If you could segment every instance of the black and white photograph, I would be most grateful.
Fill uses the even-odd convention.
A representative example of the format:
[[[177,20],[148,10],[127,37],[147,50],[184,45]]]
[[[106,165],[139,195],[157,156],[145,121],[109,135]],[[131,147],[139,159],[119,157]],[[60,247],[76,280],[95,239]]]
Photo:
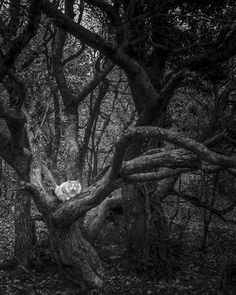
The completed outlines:
[[[0,0],[0,295],[236,295],[236,0]]]

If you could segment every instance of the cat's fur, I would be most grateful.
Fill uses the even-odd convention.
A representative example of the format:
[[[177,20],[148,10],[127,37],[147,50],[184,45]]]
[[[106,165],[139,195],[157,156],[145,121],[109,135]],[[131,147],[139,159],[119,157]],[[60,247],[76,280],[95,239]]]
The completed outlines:
[[[59,186],[56,186],[55,191],[55,193],[57,197],[60,201],[64,202],[74,197],[79,193],[80,193],[81,189],[81,185],[79,181],[67,181],[63,183]]]

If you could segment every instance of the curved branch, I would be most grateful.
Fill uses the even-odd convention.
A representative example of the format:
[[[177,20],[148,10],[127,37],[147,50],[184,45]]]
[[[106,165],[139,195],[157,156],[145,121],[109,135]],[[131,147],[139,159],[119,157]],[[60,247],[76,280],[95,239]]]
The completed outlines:
[[[195,155],[183,149],[176,150],[172,150],[166,151],[160,153],[149,155],[140,156],[131,160],[124,162],[121,169],[120,168],[119,174],[121,177],[126,179],[129,176],[133,174],[152,172],[160,167],[167,167],[171,168],[180,167],[192,169],[197,169],[200,165],[199,161]]]
[[[13,149],[12,145],[11,136],[10,132],[6,123],[1,117],[0,120],[0,156],[10,165],[15,169],[18,174],[19,175],[23,175],[27,174],[27,170],[29,173],[29,164],[31,159],[31,155],[29,150],[25,149],[25,148],[19,152]]]
[[[31,195],[35,203],[44,217],[48,217],[48,215],[54,211],[58,207],[58,203],[59,203],[57,198],[49,195],[45,192],[44,188],[25,182],[21,182],[22,189],[28,191]]]
[[[218,154],[207,149],[203,144],[199,143],[192,139],[184,137],[180,133],[172,131],[157,127],[137,127],[132,129],[131,129],[125,134],[121,140],[121,142],[125,140],[135,139],[150,138],[156,138],[168,141],[181,147],[197,155],[199,159],[200,159],[214,165],[221,166],[228,168],[236,168],[236,157],[231,157]]]

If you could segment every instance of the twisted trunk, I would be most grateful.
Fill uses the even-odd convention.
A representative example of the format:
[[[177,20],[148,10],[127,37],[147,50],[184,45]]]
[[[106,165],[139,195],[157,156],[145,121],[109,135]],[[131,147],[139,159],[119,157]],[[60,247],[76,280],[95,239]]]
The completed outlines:
[[[91,286],[98,288],[102,288],[104,283],[102,278],[104,274],[103,268],[101,264],[100,259],[95,249],[91,245],[91,244],[84,239],[81,233],[79,222],[75,220],[70,226],[59,228],[54,227],[53,224],[49,225],[49,234],[54,256],[57,261],[67,269],[65,273],[67,277],[68,275],[79,281],[81,277]]]

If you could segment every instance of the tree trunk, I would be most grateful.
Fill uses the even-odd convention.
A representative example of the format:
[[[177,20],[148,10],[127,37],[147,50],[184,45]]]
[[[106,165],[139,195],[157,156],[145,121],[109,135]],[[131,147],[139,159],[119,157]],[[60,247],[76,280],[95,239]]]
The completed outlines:
[[[79,219],[71,224],[69,227],[56,228],[50,225],[49,226],[49,230],[53,248],[59,262],[65,266],[72,268],[72,276],[81,275],[84,280],[91,285],[97,288],[102,288],[104,283],[102,279],[103,275],[103,270],[100,259],[97,253],[87,240],[85,240],[81,233],[81,220]],[[73,104],[71,105],[65,105],[67,122],[65,133],[66,150],[67,158],[67,180],[74,180],[78,179],[79,173],[78,158],[79,158],[78,135],[78,104]]]
[[[164,275],[170,275],[170,270],[171,258],[170,260],[169,233],[166,218],[161,203],[161,198],[169,194],[168,193],[169,188],[173,186],[173,181],[161,181],[158,183],[150,183],[124,186],[122,198],[125,217],[127,225],[127,253],[131,263],[134,263],[134,266],[140,268],[140,266],[145,269],[149,266],[153,267],[158,273],[162,273]]]
[[[175,182],[174,178],[163,180],[158,182],[130,185],[125,186],[122,191],[122,203],[125,216],[125,220],[127,224],[127,256],[129,259],[130,263],[134,263],[134,267],[146,269],[149,266],[153,267],[157,272],[170,276],[170,267],[171,261],[170,259],[169,234],[168,228],[161,202],[169,193]],[[143,145],[142,141],[136,142],[131,145],[126,156],[129,159],[133,158],[141,153]]]
[[[103,268],[101,264],[100,259],[97,253],[90,243],[86,241],[83,237],[81,233],[80,226],[78,220],[67,227],[57,228],[50,224],[49,227],[49,235],[52,249],[56,260],[61,265],[66,269],[65,275],[77,280],[80,281],[81,277],[91,286],[98,288],[103,288],[104,284],[103,277],[104,273]]]
[[[18,263],[19,264],[28,267],[33,243],[32,227],[31,220],[31,198],[28,192],[18,189],[15,199],[14,210],[14,214],[15,236],[15,244],[14,251],[15,257]]]
[[[78,138],[78,105],[74,104],[66,107],[66,114],[67,122],[65,130],[66,153],[67,157],[66,162],[68,163],[67,168],[67,179],[70,180],[74,180],[78,179],[79,174],[78,159],[79,155]]]
[[[145,238],[147,229],[146,226],[146,220],[145,199],[145,195],[141,194],[139,190],[133,185],[126,185],[122,191],[122,198],[123,208],[125,219],[127,226],[127,254],[131,262],[138,263],[136,264],[141,264],[144,259],[145,245]]]
[[[53,98],[54,108],[54,130],[55,134],[53,144],[53,150],[51,164],[54,171],[54,174],[57,168],[57,161],[60,147],[61,137],[61,115],[59,99],[58,91],[57,86],[52,75],[49,78],[52,94]]]

